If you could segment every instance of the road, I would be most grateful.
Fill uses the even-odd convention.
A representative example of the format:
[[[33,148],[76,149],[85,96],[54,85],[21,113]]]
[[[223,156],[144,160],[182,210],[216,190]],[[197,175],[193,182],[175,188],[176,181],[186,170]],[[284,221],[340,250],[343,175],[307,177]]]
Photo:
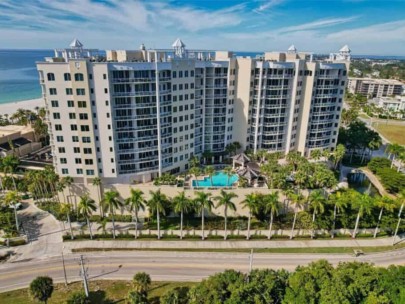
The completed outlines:
[[[84,254],[90,280],[98,279],[131,279],[136,272],[144,271],[150,274],[153,280],[162,281],[198,281],[215,273],[230,269],[248,272],[249,255],[244,253],[173,252],[139,251],[135,252],[93,252]],[[405,248],[397,251],[364,255],[356,258],[347,254],[332,255],[320,254],[254,254],[253,263],[253,268],[266,268],[294,270],[297,265],[305,265],[315,260],[326,259],[335,265],[342,261],[360,261],[371,262],[379,266],[387,266],[392,264],[405,265]],[[0,292],[27,287],[32,279],[40,275],[47,275],[52,277],[55,282],[63,282],[64,278],[61,255],[42,259],[26,260],[5,263],[0,266]],[[79,254],[69,254],[64,257],[68,281],[74,281],[79,280]]]

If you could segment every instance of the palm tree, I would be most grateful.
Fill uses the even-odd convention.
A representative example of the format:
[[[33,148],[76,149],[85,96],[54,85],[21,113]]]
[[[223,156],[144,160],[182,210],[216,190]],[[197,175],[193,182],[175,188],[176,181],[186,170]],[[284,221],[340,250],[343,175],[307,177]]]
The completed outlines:
[[[278,191],[271,193],[263,196],[262,198],[265,208],[266,212],[270,212],[269,231],[268,239],[270,240],[271,238],[273,221],[274,219],[274,215],[278,215],[279,212],[281,208],[281,205],[278,199],[279,199],[278,195]]]
[[[293,239],[295,226],[298,212],[298,208],[299,209],[303,208],[306,202],[306,198],[300,193],[296,194],[292,194],[290,198],[292,202],[294,205],[294,217],[291,232],[290,239]]]
[[[347,205],[347,201],[346,196],[340,191],[335,192],[337,193],[332,194],[329,198],[329,202],[334,204],[333,219],[333,224],[331,234],[331,238],[334,238],[335,232],[334,232],[336,224],[336,218],[338,213],[342,213],[341,212]]]
[[[196,167],[198,167],[200,165],[200,161],[197,156],[192,157],[189,161],[189,163],[191,168]]]
[[[71,191],[71,187],[74,181],[72,177],[71,176],[67,176],[63,177],[63,179],[64,184],[68,187],[69,194],[69,198],[68,201],[72,206],[71,198],[72,200],[71,196],[72,198]],[[76,205],[75,208],[76,210]]]
[[[157,218],[158,237],[159,241],[161,237],[160,232],[160,213],[165,214],[164,204],[168,202],[168,197],[167,199],[166,195],[162,194],[160,189],[156,190],[158,191],[150,191],[151,198],[150,199],[147,203],[151,212],[152,213],[156,212]]]
[[[227,176],[228,177],[227,181],[227,185],[228,187],[230,186],[229,181],[230,183],[230,179],[234,174],[233,168],[229,166],[228,166],[226,167],[225,167],[223,171],[224,171],[224,172]]]
[[[189,174],[193,175],[195,179],[197,187],[199,187],[198,182],[198,176],[201,175],[201,171],[199,167],[193,167],[189,170]]]
[[[173,204],[174,210],[176,213],[180,213],[180,239],[184,238],[183,237],[183,218],[184,212],[188,212],[191,210],[192,206],[191,207],[192,201],[188,198],[187,198],[184,191],[183,191],[173,198]]]
[[[16,225],[16,230],[18,233],[19,229],[19,224],[17,212],[17,206],[16,204],[21,200],[21,196],[19,195],[17,191],[10,191],[5,194],[4,199],[5,203],[14,209]]]
[[[66,214],[68,222],[70,229],[71,238],[73,241],[74,237],[73,230],[72,228],[70,216],[71,210],[71,205],[67,204],[68,203],[63,203],[61,206],[60,211],[62,214]]]
[[[353,201],[358,210],[358,213],[354,230],[352,237],[352,238],[356,238],[356,236],[359,224],[360,219],[364,214],[365,213],[370,214],[372,209],[373,203],[373,198],[372,198],[367,194],[362,194],[360,195],[355,195],[359,197],[355,200],[353,200]]]
[[[100,177],[95,177],[92,182],[92,185],[97,187],[98,189],[97,193],[98,197],[98,201],[100,212],[100,216],[103,217],[104,215],[104,213],[102,209],[101,199],[102,195],[101,186],[102,188],[102,181]]]
[[[377,198],[375,202],[375,206],[381,208],[380,211],[377,224],[375,230],[374,234],[374,238],[376,238],[378,231],[378,227],[380,223],[383,213],[383,211],[384,209],[390,212],[394,212],[393,211],[397,205],[396,201],[386,196],[382,196],[382,197]]]
[[[212,186],[213,184],[213,180],[212,178],[215,173],[215,170],[213,166],[206,166],[204,170],[204,173],[209,176],[211,183]]]
[[[211,194],[209,193],[204,192],[200,191],[198,191],[194,194],[196,194],[196,198],[194,200],[195,203],[201,213],[202,225],[202,240],[204,240],[204,222],[205,212],[206,208],[209,211],[213,208],[213,203],[211,199],[210,200]]]
[[[119,193],[116,191],[111,190],[104,193],[104,198],[102,199],[102,203],[103,209],[111,214],[113,229],[113,238],[116,239],[114,214],[115,210],[123,205],[121,201],[119,199]]]
[[[317,161],[318,160],[322,157],[322,151],[319,149],[316,149],[312,150],[310,154],[311,158],[312,158]]]
[[[346,149],[344,145],[340,144],[339,143],[336,147],[335,151],[332,154],[332,158],[334,162],[334,168],[337,169],[337,167],[340,162],[343,158],[346,152]]]
[[[95,201],[88,196],[89,195],[85,195],[83,196],[82,196],[79,202],[78,207],[79,213],[83,215],[86,219],[87,225],[89,228],[90,238],[93,239],[93,237],[91,227],[90,219],[89,219],[92,213],[93,212],[97,209]]]
[[[224,231],[225,229],[224,240],[228,239],[227,238],[227,214],[228,208],[233,211],[236,211],[236,207],[234,203],[233,204],[232,199],[238,197],[235,193],[231,192],[227,192],[223,190],[221,190],[220,195],[213,198],[217,201],[217,205],[216,208],[222,207],[223,205],[224,209]]]
[[[393,238],[393,242],[392,245],[396,244],[395,243],[395,241],[399,228],[399,227],[401,223],[401,219],[402,213],[405,203],[405,189],[402,189],[398,195],[398,197],[397,202],[399,206],[400,204],[400,209],[398,215],[398,220],[396,228],[394,234]]]
[[[137,238],[138,234],[138,223],[139,221],[138,216],[138,212],[141,210],[145,210],[145,205],[144,205],[146,202],[143,196],[143,192],[140,190],[131,188],[130,191],[130,197],[125,200],[125,202],[128,207],[130,212],[134,212],[135,226],[135,239]]]
[[[249,240],[250,238],[250,233],[251,221],[252,213],[257,211],[261,201],[261,194],[254,192],[256,193],[251,193],[245,196],[245,200],[243,201],[242,202],[243,208],[247,208],[249,209],[248,222],[247,235],[246,239]]]
[[[13,182],[14,190],[17,191],[16,182],[15,184],[14,174],[18,165],[19,165],[19,161],[18,158],[13,155],[6,155],[2,160],[2,169],[6,177],[8,173],[10,174]]]
[[[311,238],[314,238],[315,234],[315,219],[317,214],[323,214],[325,209],[324,206],[326,199],[323,194],[320,190],[314,190],[309,196],[309,202],[313,210],[313,218],[312,223],[313,221],[313,226],[311,236]]]

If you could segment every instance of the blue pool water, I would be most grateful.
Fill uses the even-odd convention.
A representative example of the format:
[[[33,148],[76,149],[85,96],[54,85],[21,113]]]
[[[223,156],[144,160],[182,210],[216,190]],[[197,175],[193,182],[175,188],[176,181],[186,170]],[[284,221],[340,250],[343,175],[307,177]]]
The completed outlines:
[[[193,180],[193,187],[213,187],[211,186],[217,187],[221,187],[230,186],[238,180],[238,175],[236,174],[232,175],[229,179],[229,185],[228,182],[228,176],[222,171],[217,171],[212,177],[212,183],[214,184],[211,184],[211,180],[209,177],[205,177],[203,180],[198,179],[198,184],[196,180]]]

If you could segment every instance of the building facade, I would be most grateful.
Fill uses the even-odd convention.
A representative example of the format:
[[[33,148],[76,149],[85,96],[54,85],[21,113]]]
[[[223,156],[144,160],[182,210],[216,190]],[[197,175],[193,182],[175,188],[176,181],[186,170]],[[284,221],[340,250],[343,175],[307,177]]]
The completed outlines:
[[[187,50],[183,42],[178,38],[170,49],[147,50],[144,46],[134,51],[107,50],[105,56],[99,56],[97,50],[84,49],[80,41],[74,40],[68,49],[55,50],[55,56],[37,64],[44,98],[48,114],[55,169],[62,176],[68,175],[86,181],[98,175],[108,182],[125,183],[135,181],[148,181],[164,172],[177,173],[188,169],[189,159],[209,151],[219,162],[226,153],[226,145],[238,141],[244,149],[288,152],[294,149],[308,156],[313,149],[326,149],[333,150],[336,144],[351,51],[346,47],[322,61],[314,61],[311,54],[298,52],[293,45],[285,53],[267,53],[256,58],[235,56],[230,52],[199,50]]]
[[[398,95],[402,94],[404,84],[398,80],[392,79],[385,79],[363,78],[348,78],[348,91],[353,94],[360,94],[366,96],[370,98],[377,98]]]

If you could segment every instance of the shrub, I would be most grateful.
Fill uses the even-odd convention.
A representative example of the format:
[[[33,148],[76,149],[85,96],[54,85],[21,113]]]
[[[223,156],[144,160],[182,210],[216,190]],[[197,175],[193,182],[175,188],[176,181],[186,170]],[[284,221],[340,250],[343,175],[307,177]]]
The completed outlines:
[[[390,160],[386,159],[388,158],[380,157],[375,157],[367,165],[370,170],[374,173],[376,173],[379,169],[386,168],[390,168],[391,164]]]
[[[53,282],[52,278],[45,276],[41,277],[41,276],[33,280],[30,284],[29,288],[31,296],[36,300],[46,303],[49,298],[50,298],[52,294],[54,289]]]
[[[89,304],[91,303],[90,299],[87,298],[84,292],[75,292],[68,298],[67,303],[68,304]]]
[[[393,169],[389,168],[382,168],[377,170],[377,174],[380,178],[382,183],[388,192],[394,193],[398,193],[401,189],[405,189],[405,175]]]

